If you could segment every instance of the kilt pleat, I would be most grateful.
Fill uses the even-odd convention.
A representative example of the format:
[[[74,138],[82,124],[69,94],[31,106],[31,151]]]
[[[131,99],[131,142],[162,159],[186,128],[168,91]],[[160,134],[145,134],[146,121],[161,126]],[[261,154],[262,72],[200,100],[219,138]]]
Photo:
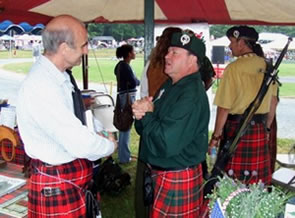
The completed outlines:
[[[183,170],[175,171],[166,171],[152,170],[152,174],[154,185],[154,200],[153,204],[151,208],[150,217],[154,218],[165,217],[175,217],[192,218],[199,217],[200,209],[203,199],[203,193],[201,188],[203,181],[201,165],[200,163],[199,165],[193,168],[188,168]]]
[[[271,180],[270,156],[268,142],[264,123],[251,123],[249,127],[246,132],[241,138],[237,148],[233,156],[225,168],[225,172],[231,177],[239,180],[246,184],[250,184],[257,183],[260,181],[267,185],[270,184]],[[233,134],[236,128],[238,128],[239,123],[235,121],[227,121],[225,130],[226,134],[226,138],[233,137]]]
[[[84,190],[92,177],[92,164],[90,161],[83,159],[78,159],[69,163],[56,166],[48,166],[37,160],[32,160],[32,173],[29,186],[28,215],[30,217],[85,217],[86,215],[85,197]],[[51,196],[44,196],[41,192],[45,187],[58,188],[61,192],[60,194]],[[50,175],[48,177],[44,174]]]

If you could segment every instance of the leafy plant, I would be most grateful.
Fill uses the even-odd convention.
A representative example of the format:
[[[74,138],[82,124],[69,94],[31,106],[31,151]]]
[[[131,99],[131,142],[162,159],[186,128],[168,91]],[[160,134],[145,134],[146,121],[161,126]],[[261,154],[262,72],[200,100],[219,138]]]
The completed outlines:
[[[284,206],[287,201],[292,195],[287,195],[279,189],[273,186],[265,187],[263,183],[252,184],[247,187],[239,181],[234,180],[225,175],[223,178],[219,178],[219,183],[218,181],[217,186],[214,190],[213,193],[207,196],[210,200],[209,206],[212,211],[215,202],[219,199],[220,201],[226,217],[237,218],[268,218],[277,217],[280,213],[284,211]]]

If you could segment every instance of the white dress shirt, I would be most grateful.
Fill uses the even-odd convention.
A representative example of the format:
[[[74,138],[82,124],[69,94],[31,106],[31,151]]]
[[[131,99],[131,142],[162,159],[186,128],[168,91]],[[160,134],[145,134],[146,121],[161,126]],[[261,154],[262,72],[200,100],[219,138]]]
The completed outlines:
[[[92,132],[85,126],[83,126],[81,122],[74,114],[72,95],[73,87],[70,81],[69,75],[65,72],[60,72],[52,62],[44,56],[41,56],[33,66],[28,75],[22,84],[18,96],[18,100],[16,108],[17,114],[17,122],[21,137],[24,143],[24,147],[27,154],[32,158],[38,159],[49,164],[56,165],[70,162],[79,158],[83,158],[91,160],[95,160],[111,154],[114,150],[114,143],[107,139]]]

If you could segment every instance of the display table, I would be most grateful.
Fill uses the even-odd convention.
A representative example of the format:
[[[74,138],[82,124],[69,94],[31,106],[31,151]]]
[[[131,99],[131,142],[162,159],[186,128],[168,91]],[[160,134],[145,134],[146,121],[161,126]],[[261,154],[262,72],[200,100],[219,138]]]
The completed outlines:
[[[8,194],[1,196],[0,201],[0,218],[15,217],[27,217],[27,205],[28,183],[28,179],[24,178],[24,176],[22,172],[22,167],[19,165],[11,163],[7,163],[7,167],[0,169],[0,175],[12,178],[25,180],[27,182],[19,188],[12,192]]]

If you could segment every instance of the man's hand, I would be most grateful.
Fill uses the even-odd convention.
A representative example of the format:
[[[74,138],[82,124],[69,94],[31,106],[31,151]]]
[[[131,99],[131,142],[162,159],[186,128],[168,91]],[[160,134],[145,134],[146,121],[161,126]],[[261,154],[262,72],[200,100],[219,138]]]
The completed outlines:
[[[107,132],[103,130],[104,131],[98,132],[98,136],[99,135],[105,138],[106,138],[114,143],[114,150],[115,152],[118,146],[117,141],[114,136],[112,132]]]
[[[153,99],[153,97],[147,97],[143,98],[134,102],[132,106],[133,115],[134,115],[137,120],[143,119],[142,118],[144,115],[145,117],[146,112],[153,112],[154,108],[154,105],[152,101]]]
[[[117,141],[114,136],[111,132],[108,132],[108,139],[114,143],[114,153],[117,149],[118,145]]]

